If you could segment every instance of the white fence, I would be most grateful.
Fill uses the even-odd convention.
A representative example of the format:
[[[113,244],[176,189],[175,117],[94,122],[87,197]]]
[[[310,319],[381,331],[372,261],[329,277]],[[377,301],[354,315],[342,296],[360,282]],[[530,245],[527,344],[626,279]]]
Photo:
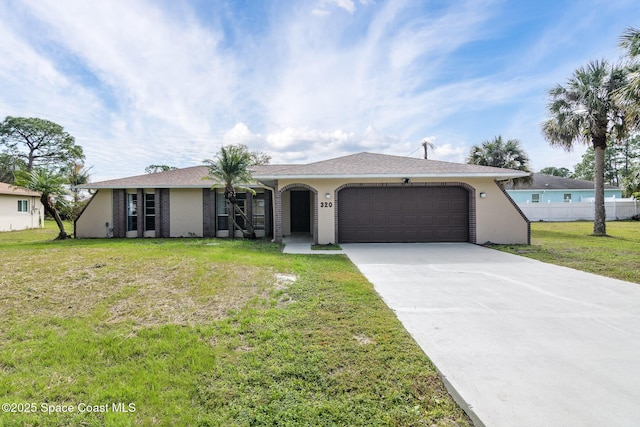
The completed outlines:
[[[580,202],[576,203],[519,203],[518,205],[530,221],[565,221],[594,220],[595,207],[593,202]],[[605,203],[606,215],[606,220],[617,220],[628,219],[640,213],[640,202],[633,199],[606,199]]]

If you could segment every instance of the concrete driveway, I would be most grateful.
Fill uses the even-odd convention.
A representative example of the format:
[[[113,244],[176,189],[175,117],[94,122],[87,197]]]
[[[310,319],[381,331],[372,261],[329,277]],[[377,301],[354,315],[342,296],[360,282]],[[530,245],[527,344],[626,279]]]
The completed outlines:
[[[640,426],[640,285],[606,278],[528,259],[469,244],[446,244],[343,244],[343,250],[375,287],[377,291],[440,371],[452,394],[467,411],[477,425],[508,427],[543,426]]]

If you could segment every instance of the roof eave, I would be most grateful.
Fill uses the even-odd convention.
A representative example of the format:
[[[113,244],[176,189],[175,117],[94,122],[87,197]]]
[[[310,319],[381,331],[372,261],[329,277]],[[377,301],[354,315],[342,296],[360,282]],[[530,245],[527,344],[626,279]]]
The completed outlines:
[[[41,195],[40,193],[36,193],[12,192],[0,192],[0,195],[14,196],[25,197],[40,197]]]
[[[529,176],[529,173],[445,173],[413,174],[410,173],[406,174],[315,174],[269,175],[254,175],[255,179],[261,180],[303,179],[368,179],[391,178],[396,178],[400,179],[407,178],[480,178],[511,179]]]
[[[178,189],[200,189],[216,187],[217,188],[221,188],[225,186],[222,184],[217,184],[213,183],[209,184],[204,183],[199,185],[192,184],[190,185],[167,185],[163,184],[151,185],[115,185],[95,186],[91,186],[90,184],[74,187],[78,189],[94,190],[107,189],[122,189],[126,190],[139,189],[155,189],[159,188]],[[262,188],[266,186],[257,183],[255,184],[245,184],[249,187]]]

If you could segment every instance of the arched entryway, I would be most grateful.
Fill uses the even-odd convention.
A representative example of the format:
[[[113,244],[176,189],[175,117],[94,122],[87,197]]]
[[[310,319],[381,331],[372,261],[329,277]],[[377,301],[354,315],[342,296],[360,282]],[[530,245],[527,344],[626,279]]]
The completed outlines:
[[[277,240],[281,240],[284,236],[298,235],[303,236],[307,235],[317,244],[318,225],[317,214],[317,190],[306,184],[297,183],[285,186],[278,191],[278,206],[275,208],[280,210],[279,220],[280,224]]]

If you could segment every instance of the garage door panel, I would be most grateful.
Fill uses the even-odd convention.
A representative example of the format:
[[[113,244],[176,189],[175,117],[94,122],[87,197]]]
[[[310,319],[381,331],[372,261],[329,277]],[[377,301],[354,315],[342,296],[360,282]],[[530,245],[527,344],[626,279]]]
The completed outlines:
[[[468,191],[461,187],[355,187],[341,190],[339,194],[338,213],[338,233],[339,241],[344,243],[353,242],[450,242],[469,241]]]

